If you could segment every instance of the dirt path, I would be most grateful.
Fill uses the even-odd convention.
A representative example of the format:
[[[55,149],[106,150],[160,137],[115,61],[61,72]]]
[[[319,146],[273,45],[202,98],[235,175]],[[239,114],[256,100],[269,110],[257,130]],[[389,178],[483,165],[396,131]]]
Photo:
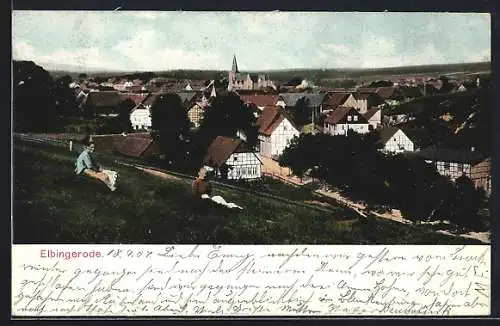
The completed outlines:
[[[346,205],[351,208],[355,210],[361,215],[366,217],[366,212],[365,214],[366,206],[360,203],[353,202],[353,201],[343,196],[337,192],[334,192],[322,190],[316,190],[315,192],[319,194],[327,197],[332,198],[341,203]],[[448,235],[478,240],[482,242],[487,244],[491,243],[490,236],[490,232],[470,232],[462,234],[454,234],[447,230],[436,230],[435,232]],[[389,212],[381,214],[382,213],[370,212],[378,217],[386,219],[400,223],[409,225],[414,224],[409,220],[404,218],[399,210],[392,210],[389,214]],[[438,221],[436,222],[423,222],[420,224],[428,224],[430,225],[440,223],[447,224],[451,224],[447,221]]]

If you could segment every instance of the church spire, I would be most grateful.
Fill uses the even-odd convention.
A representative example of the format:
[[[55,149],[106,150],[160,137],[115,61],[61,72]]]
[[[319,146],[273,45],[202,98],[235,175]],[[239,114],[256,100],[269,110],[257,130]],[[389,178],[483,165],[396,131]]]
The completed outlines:
[[[237,65],[236,56],[234,55],[233,54],[232,70],[230,70],[234,73],[239,73],[238,67]]]

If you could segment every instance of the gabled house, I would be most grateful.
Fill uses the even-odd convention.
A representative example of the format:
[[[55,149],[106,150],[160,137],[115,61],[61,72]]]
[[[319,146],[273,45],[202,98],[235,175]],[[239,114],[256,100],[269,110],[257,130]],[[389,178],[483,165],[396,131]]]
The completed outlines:
[[[321,108],[322,112],[333,110],[340,106],[348,107],[352,107],[356,104],[356,100],[352,94],[348,92],[338,92],[328,92],[325,96],[322,103]]]
[[[127,135],[123,140],[120,147],[117,150],[117,152],[125,156],[144,159],[156,157],[160,156],[162,153],[157,142],[153,139],[149,137],[135,137],[132,135]]]
[[[298,128],[283,110],[277,106],[266,106],[257,121],[259,129],[260,155],[271,158],[277,158],[289,144],[292,139],[299,136],[300,132]]]
[[[365,114],[368,110],[369,108],[377,106],[384,103],[384,101],[377,93],[373,92],[356,92],[352,94],[356,102],[354,107],[362,114]],[[352,105],[348,105],[346,106],[350,106]]]
[[[222,136],[217,136],[216,138],[209,147],[203,160],[203,164],[214,169],[217,176],[224,179],[257,179],[261,177],[261,162],[256,152],[241,139]]]
[[[324,121],[324,125],[323,132],[327,134],[334,135],[347,135],[349,130],[362,134],[368,133],[370,131],[369,124],[366,118],[354,108],[350,107],[339,107],[328,114]]]
[[[382,116],[381,109],[379,108],[372,108],[367,110],[367,112],[363,114],[363,115],[368,122],[370,126],[368,127],[371,129],[377,129],[382,123]]]
[[[268,106],[272,106],[276,105],[278,100],[278,96],[274,94],[240,94],[240,99],[244,102],[250,104],[254,104],[261,110]]]
[[[94,91],[88,93],[84,102],[81,104],[83,109],[87,112],[92,112],[96,116],[116,116],[119,114],[116,110],[117,106],[122,100],[121,93],[114,91]]]
[[[476,188],[483,188],[489,196],[491,192],[491,157],[487,157],[483,154],[473,148],[469,149],[460,149],[462,150],[434,147],[429,147],[413,154],[423,158],[427,163],[435,165],[437,172],[444,176],[448,177],[452,182],[463,175],[471,179],[474,183]]]
[[[380,136],[378,143],[382,145],[381,151],[388,153],[414,152],[414,144],[411,140],[401,129],[394,127],[383,127],[378,131]]]

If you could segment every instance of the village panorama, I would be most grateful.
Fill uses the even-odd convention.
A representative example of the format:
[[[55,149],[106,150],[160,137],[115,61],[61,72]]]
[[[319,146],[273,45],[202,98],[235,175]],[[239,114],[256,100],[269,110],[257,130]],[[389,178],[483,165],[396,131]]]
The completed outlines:
[[[465,244],[490,243],[491,145],[490,62],[396,66],[373,69],[252,69],[252,62],[242,62],[238,53],[226,53],[226,70],[214,70],[191,68],[159,71],[73,70],[69,68],[56,69],[32,58],[13,59],[13,76],[14,242],[19,243],[180,243],[282,244],[301,243],[330,244]]]

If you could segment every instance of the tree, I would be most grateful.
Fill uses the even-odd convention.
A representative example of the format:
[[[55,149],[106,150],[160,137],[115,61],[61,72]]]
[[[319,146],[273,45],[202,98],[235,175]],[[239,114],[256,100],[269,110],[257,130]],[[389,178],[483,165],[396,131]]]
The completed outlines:
[[[56,103],[53,92],[54,90],[54,83],[52,78],[48,72],[41,67],[30,61],[13,61],[13,108],[14,130],[18,132],[39,132],[58,131],[59,129],[56,113]]]
[[[289,109],[289,113],[291,114],[293,118],[295,123],[300,126],[303,126],[312,123],[312,109],[309,105],[309,99],[305,97],[302,97],[297,101],[295,106]]]
[[[78,75],[78,79],[81,81],[82,81],[88,78],[88,75],[85,73],[81,73]]]
[[[238,95],[231,93],[220,95],[212,99],[211,103],[204,112],[204,117],[200,124],[199,132],[205,140],[206,147],[218,136],[236,137],[241,130],[246,137],[246,141],[249,146],[255,146],[257,142],[258,132],[258,127],[256,123],[256,111],[255,107],[246,105]]]
[[[118,114],[117,121],[118,119],[118,124],[121,131],[122,132],[131,132],[133,129],[130,119],[130,115],[132,111],[135,106],[135,102],[132,99],[128,98],[119,103],[117,107]]]
[[[191,124],[186,111],[182,104],[180,97],[176,94],[172,93],[168,93],[159,96],[155,101],[151,108],[152,128],[155,132],[158,138],[160,147],[165,154],[166,162],[170,166],[178,168],[188,163],[190,158],[191,140],[190,130]]]
[[[55,106],[56,114],[66,117],[71,116],[80,116],[80,111],[76,102],[76,99],[73,93],[73,90],[68,86],[72,83],[72,79],[70,76],[66,75],[54,81],[53,93],[55,102]]]

